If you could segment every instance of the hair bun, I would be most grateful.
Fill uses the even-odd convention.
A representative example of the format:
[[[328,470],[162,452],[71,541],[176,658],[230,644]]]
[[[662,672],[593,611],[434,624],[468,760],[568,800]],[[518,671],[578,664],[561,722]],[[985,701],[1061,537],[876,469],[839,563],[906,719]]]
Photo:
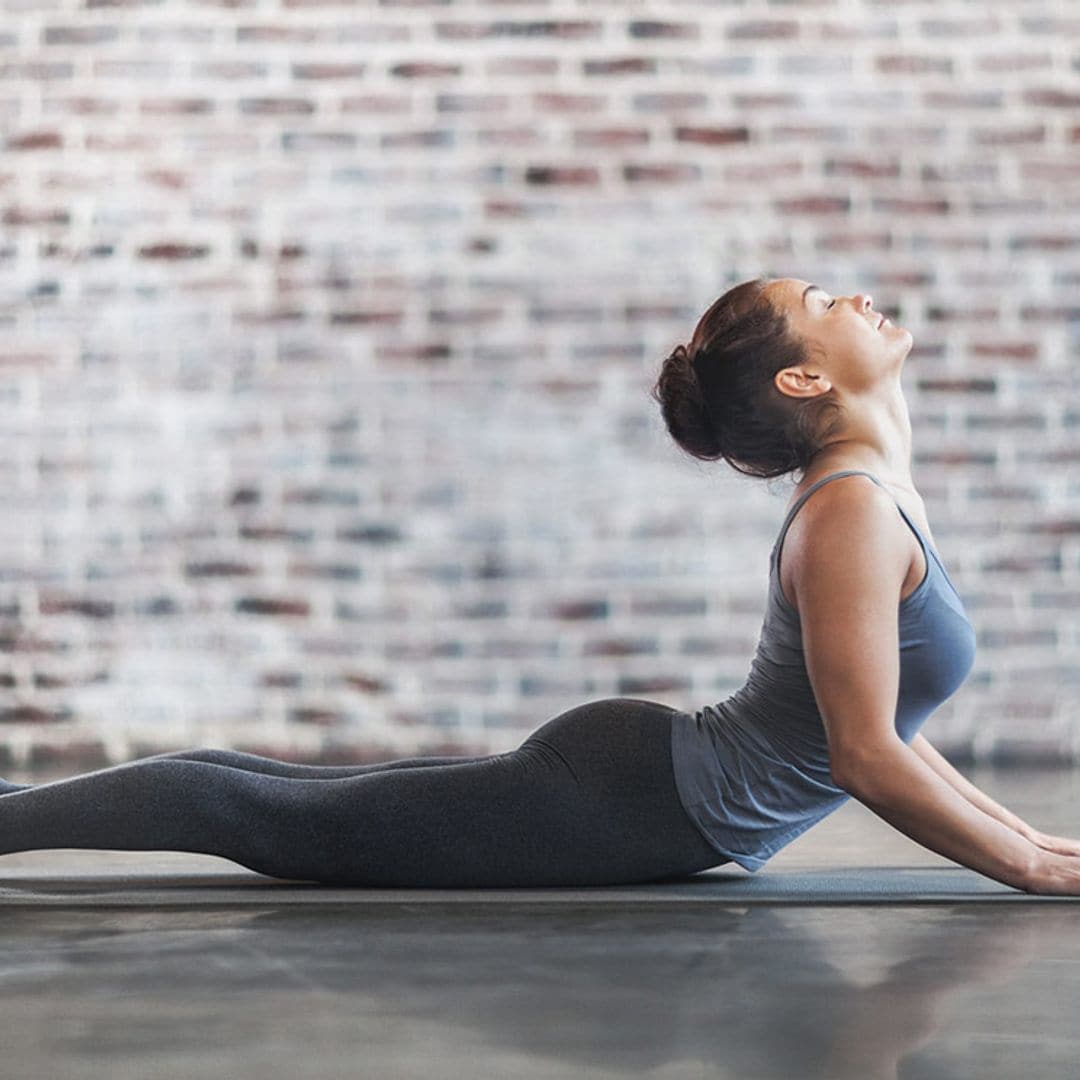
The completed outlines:
[[[718,432],[712,421],[702,384],[694,365],[694,358],[686,346],[680,343],[673,348],[664,362],[652,395],[661,405],[664,418],[670,433],[687,452],[699,458],[714,460],[721,454]]]
[[[694,359],[685,345],[680,343],[672,351],[669,356],[669,363],[678,364],[686,369],[689,374],[697,381],[697,372],[693,362]]]

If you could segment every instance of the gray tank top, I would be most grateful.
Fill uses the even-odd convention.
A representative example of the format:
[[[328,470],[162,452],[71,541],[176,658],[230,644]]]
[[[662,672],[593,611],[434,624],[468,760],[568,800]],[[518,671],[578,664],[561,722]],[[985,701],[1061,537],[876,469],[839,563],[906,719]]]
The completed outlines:
[[[757,649],[744,685],[722,701],[691,713],[674,713],[671,740],[675,781],[681,803],[702,834],[724,858],[752,871],[851,797],[831,779],[827,740],[806,669],[798,615],[780,592],[779,567],[783,539],[794,515],[818,487],[838,477],[861,473],[885,488],[873,475],[859,470],[844,470],[819,479],[804,492],[786,516],[770,557],[768,600]],[[895,726],[899,737],[908,745],[933,710],[954,693],[970,672],[976,652],[976,635],[961,600],[936,552],[898,502],[896,507],[921,544],[928,569],[920,585],[898,605],[900,671]]]

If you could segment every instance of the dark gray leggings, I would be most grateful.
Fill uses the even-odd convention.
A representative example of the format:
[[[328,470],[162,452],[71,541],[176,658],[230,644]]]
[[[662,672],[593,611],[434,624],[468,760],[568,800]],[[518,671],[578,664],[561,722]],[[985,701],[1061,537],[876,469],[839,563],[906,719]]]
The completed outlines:
[[[304,766],[227,750],[201,749],[160,755],[45,784],[0,789],[0,854],[54,848],[187,851],[220,856],[272,877],[336,884],[391,887],[490,887],[608,885],[654,881],[689,875],[725,861],[698,832],[678,801],[670,753],[671,707],[639,698],[605,698],[573,707],[541,725],[514,751],[481,757],[419,757],[359,766]]]

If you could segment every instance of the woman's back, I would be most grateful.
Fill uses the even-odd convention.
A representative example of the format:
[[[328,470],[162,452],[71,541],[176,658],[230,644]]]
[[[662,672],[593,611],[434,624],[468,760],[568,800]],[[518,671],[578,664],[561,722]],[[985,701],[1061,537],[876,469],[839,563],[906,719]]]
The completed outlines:
[[[723,701],[677,719],[672,730],[672,751],[678,791],[686,810],[707,839],[723,854],[751,871],[759,868],[767,858],[844,802],[850,795],[833,782],[825,730],[806,668],[798,611],[781,590],[779,571],[785,534],[797,512],[821,485],[840,477],[861,473],[884,488],[874,476],[861,470],[840,470],[813,483],[789,508],[771,553],[767,605],[758,644],[745,684]],[[925,561],[925,577],[898,604],[900,675],[895,724],[898,736],[908,744],[933,710],[955,692],[970,671],[975,656],[975,631],[941,562],[918,527],[894,498],[899,513],[918,539]]]

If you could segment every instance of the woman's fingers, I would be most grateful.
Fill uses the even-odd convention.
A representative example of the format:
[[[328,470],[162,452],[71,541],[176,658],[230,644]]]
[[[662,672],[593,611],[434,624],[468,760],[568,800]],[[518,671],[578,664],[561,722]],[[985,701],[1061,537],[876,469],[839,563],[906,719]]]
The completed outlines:
[[[1048,850],[1038,868],[1033,872],[1031,880],[1024,890],[1033,894],[1080,896],[1080,857],[1053,853]],[[1062,838],[1046,837],[1046,839],[1068,839]]]
[[[1034,841],[1037,846],[1054,853],[1065,855],[1080,856],[1080,840],[1038,832]]]

